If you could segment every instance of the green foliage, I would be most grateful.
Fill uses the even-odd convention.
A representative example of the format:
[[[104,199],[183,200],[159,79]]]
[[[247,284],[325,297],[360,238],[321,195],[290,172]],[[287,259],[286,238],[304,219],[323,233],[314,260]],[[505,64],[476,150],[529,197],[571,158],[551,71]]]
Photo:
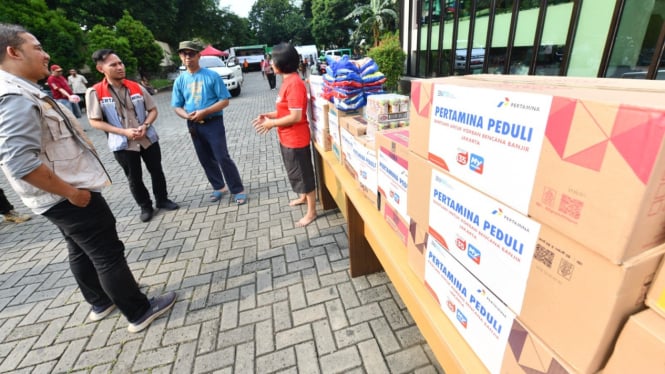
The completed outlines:
[[[406,54],[402,49],[399,41],[399,37],[397,33],[386,33],[382,38],[379,46],[370,49],[368,55],[369,57],[373,58],[378,65],[380,70],[386,77],[385,89],[388,91],[396,93],[400,77],[404,70],[404,63],[406,58]]]
[[[116,35],[126,37],[128,41],[133,56],[137,62],[138,71],[140,75],[147,75],[151,72],[155,72],[159,70],[160,63],[164,56],[162,48],[156,43],[153,34],[140,22],[131,17],[127,11],[124,15],[116,24],[115,31]]]
[[[129,78],[135,75],[137,71],[137,59],[133,56],[129,41],[126,37],[117,35],[115,31],[108,27],[100,25],[96,25],[87,35],[90,54],[99,49],[113,49],[122,60],[125,65],[126,73]],[[93,70],[95,70],[95,66],[89,57],[89,62]],[[97,76],[100,80],[102,76],[98,74]]]
[[[255,33],[259,43],[272,46],[281,42],[291,42],[295,44],[301,44],[300,36],[303,32],[305,25],[305,20],[298,8],[291,3],[290,0],[257,0],[250,11],[249,18],[249,23],[250,27]]]
[[[392,0],[370,0],[369,4],[356,7],[352,12],[345,17],[345,19],[353,19],[357,21],[357,27],[353,35],[354,40],[358,45],[362,39],[370,42],[375,47],[379,45],[381,32],[388,31],[395,31],[399,22],[399,16],[396,9],[396,3]]]
[[[0,22],[20,24],[38,38],[51,57],[51,62],[61,65],[64,69],[75,68],[81,68],[85,62],[84,31],[75,23],[68,20],[63,12],[54,10],[49,10],[44,0],[15,0],[13,1],[0,1]]]
[[[312,0],[312,19],[310,27],[313,36],[317,44],[325,49],[336,48],[343,48],[349,45],[351,30],[354,29],[354,21],[345,18],[355,7],[354,2],[346,0]]]

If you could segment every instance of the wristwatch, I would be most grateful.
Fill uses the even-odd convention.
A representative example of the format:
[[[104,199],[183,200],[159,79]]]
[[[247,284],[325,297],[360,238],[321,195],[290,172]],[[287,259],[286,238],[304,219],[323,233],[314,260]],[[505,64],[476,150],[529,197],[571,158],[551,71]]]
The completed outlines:
[[[151,125],[151,123],[149,122],[144,122],[143,125],[144,125],[146,129],[150,127]]]

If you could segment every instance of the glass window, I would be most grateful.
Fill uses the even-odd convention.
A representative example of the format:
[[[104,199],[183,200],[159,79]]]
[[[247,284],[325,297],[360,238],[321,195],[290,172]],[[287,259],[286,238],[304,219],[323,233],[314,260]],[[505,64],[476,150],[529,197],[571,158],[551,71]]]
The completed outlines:
[[[657,47],[656,45],[661,28],[665,19],[665,0],[634,0],[626,2],[612,51],[606,77],[613,77],[639,79],[645,79]],[[665,73],[659,70],[657,79],[665,79]],[[658,66],[663,67],[663,61],[658,61]],[[647,13],[650,17],[644,17]]]

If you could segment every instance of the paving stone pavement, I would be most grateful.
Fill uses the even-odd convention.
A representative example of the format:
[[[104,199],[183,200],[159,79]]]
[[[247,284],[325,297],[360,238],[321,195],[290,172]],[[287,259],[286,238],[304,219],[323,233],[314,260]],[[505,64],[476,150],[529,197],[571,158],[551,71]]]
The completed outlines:
[[[339,210],[322,212],[317,220],[303,229],[293,225],[304,213],[304,206],[292,208],[287,203],[295,197],[285,176],[275,131],[263,137],[255,134],[249,122],[259,113],[273,110],[277,91],[271,91],[259,72],[248,73],[241,93],[224,112],[230,153],[239,167],[250,201],[239,207],[228,196],[216,203],[207,202],[211,189],[197,160],[184,123],[170,109],[170,91],[155,94],[159,109],[158,130],[170,197],[182,207],[172,212],[158,211],[149,223],[139,221],[140,210],[130,195],[124,175],[105,144],[105,135],[82,120],[114,182],[103,193],[116,217],[119,235],[126,245],[126,255],[132,271],[149,296],[172,290],[179,294],[173,310],[156,320],[149,328],[138,334],[127,333],[127,320],[117,311],[98,323],[86,322],[89,306],[83,299],[69,269],[65,243],[56,227],[39,215],[24,224],[0,223],[0,372],[29,373],[366,373],[443,373],[385,272],[353,278],[349,274],[347,227]],[[20,212],[28,212],[4,179],[0,177],[0,186]],[[144,180],[149,187],[149,174],[144,169]]]

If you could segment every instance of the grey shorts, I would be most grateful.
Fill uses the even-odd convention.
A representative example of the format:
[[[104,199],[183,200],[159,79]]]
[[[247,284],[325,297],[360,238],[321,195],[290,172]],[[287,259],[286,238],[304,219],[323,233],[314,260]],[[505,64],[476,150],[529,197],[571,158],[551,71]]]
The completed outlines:
[[[305,194],[315,190],[315,177],[314,173],[311,149],[309,145],[302,148],[287,148],[280,144],[281,154],[288,177],[294,192],[301,194]]]

